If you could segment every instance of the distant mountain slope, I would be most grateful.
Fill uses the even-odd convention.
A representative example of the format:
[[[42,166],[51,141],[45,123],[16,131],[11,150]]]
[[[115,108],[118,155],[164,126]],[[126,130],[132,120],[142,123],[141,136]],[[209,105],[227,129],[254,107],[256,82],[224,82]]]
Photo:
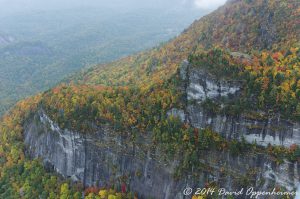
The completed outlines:
[[[228,1],[228,3],[212,13],[195,22],[179,36],[170,42],[152,50],[108,64],[95,67],[75,78],[81,83],[111,85],[134,85],[139,82],[146,84],[167,78],[175,72],[182,61],[187,58],[189,54],[197,53],[206,49],[218,46],[233,51],[249,53],[261,50],[285,50],[292,46],[298,46],[300,41],[299,26],[300,10],[298,0],[292,0],[285,1],[277,0],[270,1],[262,0],[257,1],[245,0]]]
[[[119,8],[112,6],[107,8],[100,6],[100,8],[81,8],[41,12],[35,11],[31,13],[20,14],[16,14],[12,16],[0,18],[0,30],[8,33],[0,35],[0,115],[4,112],[17,101],[23,98],[51,88],[64,78],[77,71],[83,68],[87,68],[98,63],[105,63],[154,46],[179,34],[185,26],[189,24],[196,18],[203,15],[206,11],[189,8],[174,9],[165,5],[161,5],[156,8],[149,9]],[[177,4],[174,8],[178,8]]]

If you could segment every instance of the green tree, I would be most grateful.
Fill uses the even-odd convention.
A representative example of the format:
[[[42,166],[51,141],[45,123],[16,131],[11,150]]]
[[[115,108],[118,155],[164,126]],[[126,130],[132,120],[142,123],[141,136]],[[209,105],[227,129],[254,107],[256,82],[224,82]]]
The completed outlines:
[[[66,183],[65,183],[61,185],[60,195],[60,199],[70,199],[71,198],[70,195],[69,185]]]

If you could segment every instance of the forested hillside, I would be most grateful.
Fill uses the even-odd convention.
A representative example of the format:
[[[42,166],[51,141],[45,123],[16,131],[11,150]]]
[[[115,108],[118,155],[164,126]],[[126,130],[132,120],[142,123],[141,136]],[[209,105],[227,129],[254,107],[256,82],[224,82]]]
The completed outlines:
[[[186,30],[181,35],[165,45],[150,51],[141,53],[135,56],[128,57],[122,60],[105,65],[101,65],[83,73],[79,78],[80,82],[91,84],[118,85],[128,85],[140,82],[148,83],[158,78],[167,77],[174,73],[184,58],[187,59],[188,55],[200,53],[205,50],[216,47],[221,47],[233,52],[244,52],[250,54],[259,55],[261,50],[276,51],[287,51],[290,47],[299,45],[299,28],[298,21],[299,15],[298,2],[295,0],[289,1],[265,1],[238,1],[233,4],[226,5],[219,9],[195,22]]]
[[[133,6],[121,7],[110,6],[75,8],[56,10],[47,10],[43,12],[36,11],[27,13],[20,13],[3,17],[0,18],[0,113],[2,113],[19,100],[23,98],[51,88],[63,79],[71,74],[84,68],[88,68],[95,64],[106,63],[157,45],[177,35],[189,24],[202,15],[207,11],[185,7],[180,8],[167,4],[147,9],[144,7],[137,8]]]
[[[51,198],[80,198],[80,194],[84,189],[81,184],[67,182],[46,172],[40,161],[28,159],[25,155],[26,148],[23,143],[22,134],[28,120],[39,111],[43,111],[62,129],[67,129],[86,134],[94,134],[99,126],[108,125],[113,131],[122,136],[129,136],[132,143],[138,143],[137,135],[151,135],[151,141],[157,149],[162,150],[164,161],[172,160],[179,156],[183,159],[175,169],[173,177],[177,180],[183,179],[187,172],[193,170],[193,177],[198,178],[204,171],[212,169],[199,160],[201,154],[214,150],[220,153],[227,152],[232,155],[245,154],[266,154],[279,165],[287,160],[294,163],[300,160],[300,149],[298,145],[287,147],[270,145],[266,147],[259,146],[255,143],[247,143],[244,139],[240,140],[227,139],[209,128],[195,128],[188,121],[168,114],[171,109],[185,110],[188,102],[185,89],[186,80],[182,76],[185,60],[194,68],[205,71],[207,75],[221,80],[241,82],[242,88],[237,99],[224,97],[219,100],[205,100],[201,105],[212,114],[222,114],[237,117],[243,113],[260,119],[272,115],[279,115],[287,120],[299,122],[300,112],[300,70],[299,47],[300,35],[299,25],[300,9],[298,0],[234,0],[227,3],[219,9],[195,22],[180,35],[171,41],[156,48],[106,64],[93,67],[74,76],[67,81],[39,95],[20,102],[9,113],[4,116],[0,124],[0,195],[6,198],[28,198],[32,197]],[[85,189],[86,198],[139,198],[131,193],[139,190],[127,190],[123,187],[108,186],[110,190],[103,190],[108,187],[90,187]],[[245,176],[238,182],[242,185],[250,186],[256,183],[249,180],[253,171],[249,168],[249,176]],[[207,185],[207,187],[219,186],[217,181]],[[224,171],[223,175],[231,175]],[[137,171],[136,176],[142,175]]]

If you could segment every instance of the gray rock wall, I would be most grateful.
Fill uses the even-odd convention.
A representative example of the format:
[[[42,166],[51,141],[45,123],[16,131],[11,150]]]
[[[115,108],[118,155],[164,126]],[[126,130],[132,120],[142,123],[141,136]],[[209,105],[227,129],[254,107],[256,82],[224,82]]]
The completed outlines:
[[[185,61],[181,70],[181,76],[183,80],[187,81],[186,85],[187,99],[187,110],[178,110],[179,111],[184,111],[185,119],[191,123],[195,128],[203,128],[210,127],[216,132],[220,133],[222,136],[228,139],[240,139],[243,137],[250,143],[256,142],[258,145],[265,146],[269,144],[274,145],[280,145],[288,147],[294,144],[300,145],[300,123],[283,120],[278,116],[270,118],[252,118],[244,114],[237,117],[233,117],[226,115],[214,115],[205,111],[205,108],[200,105],[204,100],[209,99],[217,101],[224,97],[231,99],[238,97],[241,86],[238,82],[221,80],[218,80],[212,77],[200,69],[191,66]],[[181,112],[180,117],[183,117]]]
[[[104,186],[108,183],[116,184],[120,186],[121,182],[117,179],[123,178],[129,189],[137,193],[143,198],[171,199],[182,198],[191,198],[183,196],[182,192],[186,186],[194,188],[199,187],[203,188],[207,182],[216,182],[219,186],[228,190],[238,190],[243,186],[254,186],[257,190],[262,189],[272,188],[276,186],[282,186],[289,190],[293,190],[299,181],[299,172],[300,166],[296,163],[285,162],[278,166],[271,158],[264,154],[243,154],[239,156],[234,156],[227,152],[213,151],[203,151],[198,160],[204,165],[203,168],[195,168],[179,179],[174,179],[174,172],[176,167],[182,159],[180,155],[166,161],[163,159],[164,155],[159,146],[153,144],[151,140],[151,135],[141,135],[133,142],[128,135],[120,135],[120,133],[116,133],[105,126],[98,128],[98,131],[93,133],[82,133],[60,129],[47,115],[40,111],[36,116],[27,122],[25,130],[25,143],[27,147],[27,152],[30,157],[35,158],[39,157],[43,159],[46,165],[51,165],[53,169],[67,178],[68,177],[75,181],[81,181],[87,186],[93,185]],[[196,170],[200,177],[194,178],[191,176]],[[246,178],[249,184],[243,184]],[[244,195],[236,198],[246,198]]]
[[[204,168],[193,168],[178,179],[174,178],[175,170],[183,159],[182,154],[178,154],[174,157],[167,157],[159,145],[153,143],[151,133],[145,134],[138,134],[136,139],[132,140],[130,133],[119,133],[115,132],[105,125],[98,127],[96,132],[76,132],[65,129],[61,129],[41,110],[26,123],[24,135],[28,155],[33,158],[41,157],[44,163],[65,177],[69,177],[75,181],[81,181],[87,186],[95,185],[104,187],[107,183],[119,185],[125,182],[130,190],[138,193],[142,198],[175,199],[192,198],[183,196],[184,187],[203,188],[206,183],[214,182],[220,187],[225,188],[229,191],[236,191],[242,187],[253,186],[257,190],[265,191],[278,186],[283,187],[290,191],[295,189],[299,183],[299,173],[300,165],[286,161],[278,165],[275,160],[265,154],[248,154],[233,155],[226,151],[222,152],[213,150],[203,151],[198,158]],[[240,88],[237,82],[218,81],[205,74],[200,70],[190,68],[188,62],[184,61],[180,74],[185,83],[184,88],[187,94],[186,110],[171,109],[167,115],[174,115],[198,128],[209,127],[228,139],[239,139],[243,137],[249,142],[255,142],[260,145],[282,145],[287,147],[293,144],[300,144],[299,123],[290,123],[279,118],[255,119],[246,116],[234,117],[223,115],[214,115],[205,111],[200,105],[205,99],[219,100],[223,97],[238,97]],[[196,171],[199,177],[192,177]],[[247,196],[238,196],[243,199]]]

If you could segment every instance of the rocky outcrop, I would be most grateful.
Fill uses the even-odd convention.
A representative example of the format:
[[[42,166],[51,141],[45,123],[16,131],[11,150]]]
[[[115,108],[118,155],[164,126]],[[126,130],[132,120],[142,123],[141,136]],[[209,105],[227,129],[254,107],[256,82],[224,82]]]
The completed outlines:
[[[175,169],[183,158],[179,155],[171,159],[167,159],[159,146],[152,143],[151,134],[143,135],[139,135],[134,141],[129,134],[121,134],[113,131],[107,126],[98,127],[97,131],[92,133],[84,132],[78,132],[60,129],[42,110],[26,122],[24,135],[28,155],[33,158],[41,157],[48,168],[50,167],[67,178],[68,177],[75,181],[81,181],[87,186],[91,185],[104,186],[108,183],[114,184],[118,186],[124,182],[130,190],[138,193],[142,198],[173,199],[185,198],[182,191],[187,187],[191,187],[195,190],[198,187],[203,188],[207,182],[215,182],[221,187],[231,191],[238,190],[242,187],[252,186],[259,190],[271,189],[276,186],[280,186],[284,187],[288,190],[293,190],[299,181],[299,176],[300,166],[296,163],[291,163],[287,161],[279,165],[271,158],[264,154],[244,154],[236,156],[225,151],[223,152],[211,150],[205,151],[198,157],[200,162],[203,164],[203,168],[195,168],[179,179],[173,178]],[[193,173],[197,170],[200,177],[194,178]],[[245,196],[240,196],[236,198],[248,198]]]
[[[250,143],[255,143],[262,146],[266,146],[270,144],[275,145],[289,147],[294,144],[300,145],[300,123],[293,123],[283,120],[279,118],[266,118],[260,119],[254,118],[250,118],[245,115],[242,115],[238,117],[232,117],[225,115],[212,115],[204,110],[201,106],[195,105],[188,105],[187,113],[189,120],[194,127],[200,128],[204,128],[208,127],[215,131],[219,133],[224,137],[228,139],[235,139],[240,140],[243,138]]]
[[[189,65],[187,61],[184,61],[180,70],[181,77],[185,82],[187,101],[187,106],[186,110],[172,110],[172,113],[183,118],[182,121],[188,121],[193,126],[197,128],[210,128],[216,132],[220,133],[224,137],[228,139],[236,139],[240,140],[243,138],[250,143],[256,143],[262,146],[267,146],[268,144],[289,147],[294,144],[300,145],[300,123],[288,121],[281,119],[279,115],[275,117],[260,117],[258,112],[256,117],[245,114],[235,117],[228,115],[213,114],[207,111],[205,107],[201,103],[208,99],[215,101],[219,101],[223,98],[227,98],[227,100],[232,100],[239,96],[239,92],[242,88],[241,84],[237,81],[218,80],[211,76],[201,69]]]
[[[241,89],[239,84],[235,82],[226,81],[222,80],[218,80],[211,77],[204,71],[195,68],[191,68],[188,72],[188,77],[189,83],[187,89],[186,89],[188,100],[192,100],[203,101],[209,98],[210,99],[218,99],[222,97],[228,97],[235,94]]]
[[[300,179],[300,165],[285,160],[280,165],[271,157],[264,153],[245,153],[237,155],[227,151],[203,150],[197,159],[202,164],[202,168],[193,168],[178,179],[174,178],[178,165],[183,161],[182,153],[172,157],[168,157],[160,145],[152,142],[152,133],[132,135],[128,132],[115,132],[107,125],[98,126],[96,132],[78,132],[60,128],[47,115],[43,110],[40,110],[26,122],[24,135],[27,153],[32,158],[41,157],[47,167],[51,168],[65,177],[73,180],[82,182],[85,186],[97,185],[104,186],[108,183],[120,186],[125,183],[129,189],[139,194],[141,198],[174,199],[192,198],[183,195],[183,190],[187,187],[191,187],[195,191],[197,187],[202,188],[208,183],[214,182],[220,187],[230,191],[237,191],[242,188],[253,187],[257,191],[271,190],[275,187],[279,186],[291,191],[298,186]],[[184,87],[186,91],[187,101],[185,110],[172,109],[167,114],[177,116],[183,121],[188,122],[195,127],[200,128],[209,127],[228,139],[240,139],[244,137],[247,142],[254,142],[264,146],[268,144],[289,146],[295,143],[299,144],[299,124],[294,124],[275,118],[251,118],[245,115],[234,117],[209,113],[203,108],[201,103],[206,99],[219,100],[225,97],[230,98],[238,97],[241,88],[237,82],[220,81],[204,74],[203,71],[191,68],[185,60],[180,74],[185,83]],[[234,197],[243,199],[248,197],[244,195]],[[195,172],[199,175],[195,178]]]
[[[65,177],[69,177],[75,181],[80,181],[87,186],[95,185],[100,186],[105,186],[109,183],[119,185],[124,182],[132,190],[137,192],[142,196],[151,196],[155,198],[174,198],[178,193],[185,186],[185,182],[178,182],[174,181],[172,175],[175,163],[173,162],[166,166],[167,163],[162,160],[161,155],[153,146],[149,136],[139,137],[134,143],[129,135],[121,135],[113,131],[107,126],[98,127],[97,132],[91,133],[85,132],[85,133],[66,130],[61,129],[42,112],[40,112],[26,125],[25,138],[25,142],[27,146],[27,152],[32,158],[41,157],[44,161],[45,165],[52,167],[57,172],[61,174]]]

